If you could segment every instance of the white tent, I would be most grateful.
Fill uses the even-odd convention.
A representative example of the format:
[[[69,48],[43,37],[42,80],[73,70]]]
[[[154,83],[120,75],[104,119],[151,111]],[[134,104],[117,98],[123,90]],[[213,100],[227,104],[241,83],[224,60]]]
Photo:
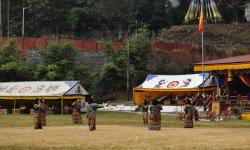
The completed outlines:
[[[151,98],[153,97],[157,97],[163,95],[167,93],[174,93],[178,95],[178,94],[189,93],[197,93],[201,91],[203,87],[203,80],[204,82],[204,87],[206,91],[211,89],[212,88],[208,89],[208,88],[213,86],[212,83],[212,77],[210,74],[206,73],[204,75],[204,81],[203,79],[203,75],[201,74],[197,74],[177,75],[148,75],[145,81],[140,85],[133,90],[134,100],[135,104],[140,104],[142,103],[145,96],[146,95],[150,96]]]
[[[43,98],[47,100],[60,100],[61,102],[61,112],[63,112],[63,101],[66,99],[80,99],[84,100],[86,95],[88,95],[88,92],[83,88],[79,82],[75,81],[30,81],[28,82],[0,82],[0,103],[2,99],[3,100],[13,100],[14,106],[14,111],[16,108],[16,101],[19,100],[34,100],[38,98]]]
[[[33,96],[37,97],[42,96],[58,96],[77,95],[88,95],[87,91],[76,81],[32,81],[28,82],[0,82],[0,97],[6,97],[10,96],[14,97],[24,96],[29,97],[29,96],[33,97]]]

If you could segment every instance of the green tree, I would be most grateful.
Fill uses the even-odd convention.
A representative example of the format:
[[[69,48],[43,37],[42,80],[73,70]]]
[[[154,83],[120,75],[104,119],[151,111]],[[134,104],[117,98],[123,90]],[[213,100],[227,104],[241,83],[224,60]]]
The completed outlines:
[[[107,55],[108,59],[107,63],[103,65],[101,70],[99,73],[99,79],[98,86],[102,90],[102,94],[106,94],[115,91],[124,90],[126,87],[126,77],[128,58],[127,59],[128,50],[130,54],[129,65],[129,70],[131,86],[132,87],[137,84],[143,79],[144,79],[149,70],[148,69],[148,63],[150,63],[150,61],[149,57],[151,52],[152,52],[150,36],[149,37],[149,32],[146,26],[142,26],[138,31],[138,34],[128,39],[129,42],[126,47],[120,50],[113,50],[111,46],[111,42],[106,42],[103,44],[106,50],[105,51]]]
[[[241,22],[245,20],[244,15],[244,7],[241,7],[248,1],[246,0],[219,0],[218,2],[218,6],[221,11],[222,15],[224,18],[225,22],[229,23],[234,22],[239,23],[237,22]]]
[[[39,36],[40,35],[47,35],[51,33],[55,33],[55,26],[54,21],[55,23],[55,17],[56,13],[55,12],[55,8],[56,4],[54,0],[27,0],[27,6],[26,4],[27,10],[24,11],[26,11],[27,17],[26,21],[28,25],[29,26],[26,26],[29,31],[28,33],[34,34]]]
[[[135,22],[135,20],[132,21],[130,17],[131,13],[133,13],[131,10],[131,0],[108,0],[110,1],[104,0],[99,0],[97,1],[96,1],[94,9],[98,18],[98,23],[102,25],[101,28],[104,29],[107,34],[110,34],[115,31],[118,31],[118,34],[122,34],[120,33],[124,30],[126,31],[130,20],[130,23],[134,24]]]
[[[3,46],[0,50],[0,81],[18,81],[27,80],[31,80],[31,78],[29,78],[28,71],[28,67],[23,56],[19,53],[15,46],[15,40],[11,40],[10,42]]]
[[[145,77],[149,70],[148,69],[148,64],[150,63],[150,59],[149,58],[152,51],[151,41],[149,32],[147,28],[148,27],[144,25],[138,30],[138,34],[135,36],[129,39],[129,46],[130,60],[129,64],[131,67],[131,74],[132,86],[139,83]]]
[[[76,61],[78,56],[78,52],[73,48],[71,44],[60,45],[59,43],[51,43],[45,48],[40,50],[39,53],[41,56],[43,61],[41,63],[36,66],[36,69],[34,73],[35,78],[41,80],[79,80],[86,86],[88,83],[89,77],[88,79],[89,74],[87,69],[82,65],[77,62]]]
[[[94,10],[95,1],[93,0],[77,0],[74,2],[74,6],[69,10],[67,17],[67,21],[70,26],[71,30],[72,31],[73,31],[76,36],[85,36],[85,34],[89,31],[95,29],[93,28],[97,28],[97,24],[96,19],[98,16],[94,15],[97,13]]]

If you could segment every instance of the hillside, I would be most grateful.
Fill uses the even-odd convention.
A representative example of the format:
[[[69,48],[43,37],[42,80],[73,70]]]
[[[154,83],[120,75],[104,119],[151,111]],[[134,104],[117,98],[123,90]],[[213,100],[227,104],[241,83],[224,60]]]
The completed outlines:
[[[250,23],[245,23],[243,24],[215,24],[205,25],[204,40],[205,59],[208,60],[233,56],[237,55],[250,54]],[[198,25],[184,25],[180,26],[174,26],[168,29],[162,29],[157,39],[158,41],[173,42],[177,42],[192,43],[195,47],[190,51],[181,51],[175,50],[170,52],[166,52],[170,59],[178,64],[190,65],[195,62],[200,62],[201,58],[200,59],[201,51],[201,33],[198,32]],[[183,59],[179,59],[175,56],[179,55],[175,53],[180,53]]]

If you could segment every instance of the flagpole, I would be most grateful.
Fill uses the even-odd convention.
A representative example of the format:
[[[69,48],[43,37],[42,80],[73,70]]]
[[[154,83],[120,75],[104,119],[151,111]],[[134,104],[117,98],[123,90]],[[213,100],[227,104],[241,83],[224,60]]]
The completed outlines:
[[[203,84],[203,88],[202,86],[203,90],[203,96],[204,94],[204,29],[202,32],[202,70]]]
[[[202,72],[203,82],[202,86],[203,84],[202,89],[202,94],[204,97],[204,23],[203,8],[203,0],[199,1],[201,2],[201,8],[199,25],[200,27],[200,21],[202,21],[202,33],[201,31],[202,35]]]

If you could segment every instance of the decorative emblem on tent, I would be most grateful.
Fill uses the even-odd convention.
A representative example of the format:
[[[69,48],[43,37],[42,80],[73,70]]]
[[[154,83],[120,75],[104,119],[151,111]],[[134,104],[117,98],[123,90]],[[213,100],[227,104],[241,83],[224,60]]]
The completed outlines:
[[[163,79],[161,79],[157,85],[156,84],[154,88],[164,88],[164,86],[166,83],[167,82]]]
[[[6,92],[11,94],[18,89],[19,86],[17,84],[16,86],[10,87]]]
[[[59,87],[61,85],[50,85],[46,90],[45,89],[46,93],[48,93],[52,91],[56,91]]]
[[[38,93],[42,91],[45,87],[45,85],[41,84],[36,87],[35,86],[35,90],[34,88],[31,93]]]
[[[189,78],[183,81],[183,85],[179,87],[187,87],[189,85],[192,80],[193,79]]]
[[[26,93],[30,91],[31,89],[31,87],[26,87],[22,88],[17,92],[22,93]]]
[[[166,86],[169,88],[173,88],[178,86],[179,84],[179,82],[177,81],[173,81],[171,82]]]
[[[8,87],[9,86],[0,86],[0,92],[5,91]]]

